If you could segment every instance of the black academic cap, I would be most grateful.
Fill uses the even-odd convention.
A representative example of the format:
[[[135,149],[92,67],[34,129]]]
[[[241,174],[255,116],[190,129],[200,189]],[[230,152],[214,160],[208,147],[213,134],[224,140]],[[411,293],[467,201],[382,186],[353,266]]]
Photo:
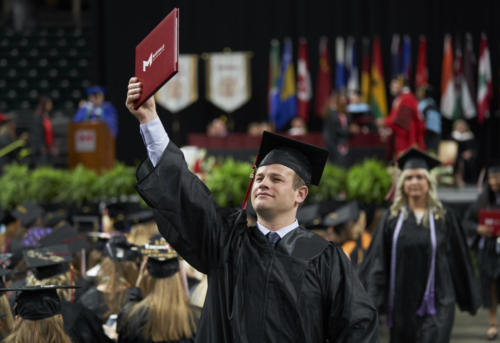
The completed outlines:
[[[37,286],[14,288],[0,288],[0,292],[15,291],[19,291],[15,299],[14,310],[15,314],[20,316],[21,318],[29,320],[41,320],[61,313],[61,301],[57,293],[57,289],[71,289],[80,288],[73,286],[64,286],[49,285],[45,286]]]
[[[412,147],[412,148],[408,149],[405,153],[398,158],[397,163],[400,170],[414,169],[418,169],[422,168],[423,169],[430,170],[440,165],[442,163],[435,158],[418,149]]]
[[[154,214],[152,210],[143,209],[126,215],[125,221],[130,225],[136,225],[136,224],[149,222],[154,220]]]
[[[78,232],[78,230],[69,224],[66,224],[55,230],[52,233],[42,238],[38,243],[41,246],[50,246],[63,244],[68,246],[69,251],[72,253],[76,253],[80,251],[89,247],[86,234],[84,233]]]
[[[79,232],[86,232],[97,231],[99,228],[100,221],[100,217],[96,215],[88,215],[83,214],[79,215],[76,215],[72,216],[72,221],[73,225],[77,230]]]
[[[297,212],[297,219],[300,224],[308,228],[314,227],[321,226],[322,222],[322,216],[320,212],[320,203],[315,203],[313,204],[307,205],[299,208]]]
[[[264,131],[261,143],[255,165],[258,167],[273,164],[281,164],[295,171],[304,181],[307,185],[311,184],[318,185],[320,181],[322,173],[328,157],[328,151],[318,147],[279,135]]]
[[[337,227],[346,224],[347,222],[357,220],[359,216],[360,212],[358,204],[356,201],[352,201],[338,208],[334,211],[327,214],[323,220],[323,225],[330,227]]]
[[[48,227],[53,228],[57,226],[68,218],[68,213],[66,209],[62,208],[59,209],[55,211],[47,212],[44,217],[44,223],[46,227]]]
[[[121,235],[112,235],[107,242],[104,249],[104,255],[115,261],[135,261],[139,258],[140,254],[136,251],[132,250],[132,246],[127,240],[125,236]]]
[[[42,207],[31,201],[27,201],[21,205],[16,206],[14,210],[12,210],[12,215],[16,218],[20,220],[22,225],[27,228],[34,224],[37,219],[43,216],[43,211]]]
[[[11,211],[0,211],[0,223],[6,225],[7,225],[17,220],[12,214]]]
[[[146,264],[146,268],[151,276],[157,278],[165,278],[173,275],[179,271],[179,267],[178,254],[167,242],[160,234],[152,236],[148,245],[138,247],[140,252],[143,256],[148,256],[148,260]]]
[[[67,272],[70,268],[68,263],[72,261],[72,255],[67,246],[68,245],[53,245],[55,246],[50,246],[32,249],[27,249],[23,251],[25,261],[28,268],[31,269],[36,278],[40,280],[44,279]]]

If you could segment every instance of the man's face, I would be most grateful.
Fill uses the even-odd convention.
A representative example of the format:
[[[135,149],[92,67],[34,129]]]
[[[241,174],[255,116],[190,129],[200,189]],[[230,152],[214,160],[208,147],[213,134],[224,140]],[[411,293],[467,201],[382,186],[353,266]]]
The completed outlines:
[[[304,201],[307,194],[307,186],[302,186],[297,189],[294,189],[295,172],[291,169],[285,166],[278,164],[272,164],[264,166],[258,168],[256,174],[252,188],[252,204],[257,213],[264,216],[274,216],[291,212],[296,210],[297,206]]]
[[[425,173],[425,169],[408,169],[406,171],[403,186],[403,190],[407,197],[417,198],[426,197],[429,190],[429,183]]]
[[[500,173],[490,173],[488,176],[488,182],[492,191],[496,193],[500,192]]]
[[[399,95],[401,92],[403,87],[401,81],[397,80],[398,79],[393,79],[390,84],[390,89],[391,95],[395,97]]]

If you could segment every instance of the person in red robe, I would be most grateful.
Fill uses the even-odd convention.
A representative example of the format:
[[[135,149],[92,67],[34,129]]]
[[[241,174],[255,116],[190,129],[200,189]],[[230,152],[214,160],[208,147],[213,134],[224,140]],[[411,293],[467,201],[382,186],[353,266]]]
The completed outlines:
[[[416,147],[422,150],[425,150],[424,138],[425,134],[425,125],[418,109],[418,102],[410,90],[407,80],[403,80],[399,78],[394,78],[391,82],[391,93],[394,97],[392,108],[388,117],[384,121],[385,126],[391,130],[393,135],[393,156],[396,158],[411,147]]]

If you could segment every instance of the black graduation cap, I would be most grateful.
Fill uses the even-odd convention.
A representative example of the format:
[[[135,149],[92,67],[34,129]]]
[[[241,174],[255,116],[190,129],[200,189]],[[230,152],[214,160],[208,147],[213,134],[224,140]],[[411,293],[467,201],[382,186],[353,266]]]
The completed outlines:
[[[57,226],[68,218],[68,213],[66,209],[62,208],[59,209],[55,211],[47,212],[44,217],[44,223],[46,227],[50,227],[53,228]]]
[[[79,232],[86,232],[97,231],[99,228],[100,221],[100,217],[97,215],[87,215],[84,214],[80,215],[76,215],[72,216],[72,221],[73,225],[77,230]]]
[[[148,260],[146,264],[146,268],[151,276],[157,278],[165,278],[173,275],[179,271],[179,262],[177,253],[160,234],[158,234],[151,237],[149,244],[137,248],[143,256],[148,256]]]
[[[152,210],[143,209],[127,215],[126,214],[125,220],[130,226],[135,225],[141,223],[145,223],[154,220],[154,214]]]
[[[76,253],[80,251],[89,247],[86,234],[84,233],[78,232],[78,230],[69,224],[66,224],[55,230],[52,233],[42,238],[38,243],[41,246],[50,246],[63,244],[68,246],[69,251],[72,253]]]
[[[322,222],[322,216],[320,212],[320,203],[315,203],[310,205],[304,206],[299,208],[297,212],[297,219],[300,224],[308,228],[321,226]]]
[[[307,185],[311,184],[318,185],[320,181],[322,173],[328,157],[328,151],[318,147],[279,135],[264,131],[261,143],[255,165],[258,167],[273,164],[281,164],[293,170],[304,180]]]
[[[127,240],[125,236],[121,235],[112,235],[108,240],[105,246],[104,251],[104,255],[115,261],[135,261],[139,258],[140,254],[137,250],[132,250],[132,246]]]
[[[412,147],[412,148],[408,149],[405,153],[398,158],[397,163],[400,170],[414,169],[418,169],[422,168],[423,169],[430,170],[440,165],[442,163],[435,158],[418,149]]]
[[[74,289],[80,287],[70,286],[47,285],[45,286],[37,286],[14,288],[0,288],[0,292],[15,291],[19,291],[15,298],[14,309],[15,314],[20,316],[21,318],[29,320],[41,320],[61,313],[61,301],[57,293],[57,289]]]
[[[67,272],[70,268],[68,263],[72,261],[72,255],[67,245],[53,245],[55,246],[50,246],[32,249],[27,249],[23,251],[24,257],[27,267],[31,269],[36,278],[40,280],[44,279]]]
[[[43,216],[43,211],[42,207],[31,201],[28,201],[23,204],[16,206],[16,208],[12,211],[12,215],[16,218],[20,220],[22,225],[27,228],[34,224],[37,219]]]
[[[17,220],[12,214],[11,211],[0,211],[0,223],[6,225],[7,225]]]
[[[327,214],[323,220],[323,225],[330,227],[338,227],[343,225],[350,221],[353,221],[358,219],[360,211],[357,201],[352,201],[340,207],[334,211]]]

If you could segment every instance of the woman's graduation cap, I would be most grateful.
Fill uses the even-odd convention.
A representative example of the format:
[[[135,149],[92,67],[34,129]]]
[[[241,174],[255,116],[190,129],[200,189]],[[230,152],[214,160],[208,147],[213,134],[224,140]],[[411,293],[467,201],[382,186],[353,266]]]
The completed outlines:
[[[79,287],[71,286],[64,286],[48,285],[46,286],[38,286],[15,288],[0,288],[0,292],[13,291],[21,291],[17,295],[15,300],[14,309],[15,314],[20,316],[21,318],[29,320],[41,320],[61,313],[61,301],[57,293],[57,289],[73,289]]]
[[[139,257],[139,252],[132,250],[132,246],[127,240],[125,236],[121,235],[112,235],[108,240],[105,246],[104,251],[104,255],[108,257],[114,261],[136,261]]]
[[[423,169],[430,170],[440,165],[442,163],[435,158],[418,149],[414,148],[410,148],[402,155],[397,159],[397,164],[400,170],[415,169]]]
[[[34,224],[37,219],[43,216],[44,211],[40,206],[35,203],[31,201],[28,201],[23,204],[16,207],[11,213],[15,218],[20,220],[22,225],[26,228],[28,228],[33,224]]]
[[[319,147],[305,143],[279,135],[264,131],[261,143],[254,166],[254,170],[262,166],[274,164],[281,164],[295,171],[296,174],[302,178],[307,186],[311,184],[315,185],[319,185],[322,173],[328,157],[328,151]],[[253,181],[252,177],[243,206],[245,207],[246,203]]]
[[[24,258],[27,266],[33,273],[38,280],[44,279],[67,272],[70,268],[68,263],[72,261],[72,255],[67,245],[56,245],[39,248],[23,250]]]
[[[139,247],[134,248],[139,251],[143,256],[147,256],[148,260],[146,264],[146,268],[151,276],[157,278],[165,278],[173,275],[179,271],[179,267],[178,254],[167,242],[160,234],[158,234],[151,237],[149,244]]]

